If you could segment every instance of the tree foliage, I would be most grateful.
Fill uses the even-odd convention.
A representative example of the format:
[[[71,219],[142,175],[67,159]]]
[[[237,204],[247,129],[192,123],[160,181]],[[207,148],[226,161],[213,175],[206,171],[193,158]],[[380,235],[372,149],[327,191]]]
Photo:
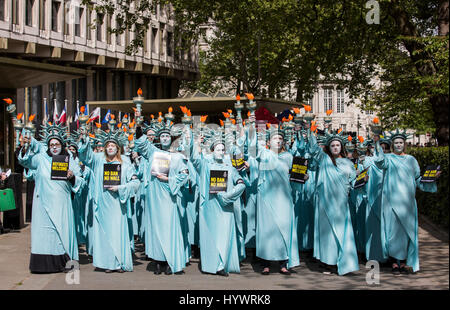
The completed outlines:
[[[317,0],[209,0],[139,0],[137,8],[133,8],[131,0],[117,1],[103,0],[98,3],[100,9],[110,13],[115,12],[119,23],[113,31],[121,33],[127,29],[135,32],[136,36],[129,46],[128,52],[136,51],[142,44],[142,39],[148,25],[150,13],[157,4],[170,6],[168,13],[176,20],[175,45],[181,50],[196,43],[201,33],[199,26],[213,22],[215,27],[214,36],[208,41],[210,49],[201,54],[199,66],[202,77],[200,81],[185,86],[206,91],[231,85],[230,93],[247,91],[272,97],[293,97],[300,102],[313,93],[319,83],[333,83],[346,88],[352,99],[359,98],[363,109],[377,111],[385,127],[407,127],[422,131],[435,130],[441,144],[448,142],[448,17],[448,1],[442,0],[343,0],[339,1]],[[367,16],[379,12],[379,23],[368,23]],[[367,4],[380,6],[378,11]]]

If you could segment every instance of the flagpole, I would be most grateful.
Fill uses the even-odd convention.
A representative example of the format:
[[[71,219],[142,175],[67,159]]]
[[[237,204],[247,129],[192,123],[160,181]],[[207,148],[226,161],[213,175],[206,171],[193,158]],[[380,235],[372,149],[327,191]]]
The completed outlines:
[[[69,120],[67,106],[67,99],[65,99],[64,102],[65,108],[64,106],[66,117],[65,115],[66,119],[66,126],[68,127]]]
[[[43,121],[43,125],[45,125],[47,123],[48,119],[48,113],[47,98],[43,98],[44,102],[45,112],[44,120]]]

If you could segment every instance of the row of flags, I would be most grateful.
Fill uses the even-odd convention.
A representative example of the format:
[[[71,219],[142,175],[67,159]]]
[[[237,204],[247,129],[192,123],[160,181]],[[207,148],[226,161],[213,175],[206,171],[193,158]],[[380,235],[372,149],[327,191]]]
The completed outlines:
[[[77,105],[74,120],[77,124],[77,127],[79,127],[79,123],[78,119],[81,114],[82,113],[85,115],[89,115],[90,122],[101,119],[101,111],[99,107],[95,109],[89,114],[89,110],[87,105],[84,105],[84,112],[81,112],[80,109],[79,103],[77,100]],[[62,112],[59,114],[55,98],[54,103],[53,117],[51,121],[55,122],[57,124],[66,123],[68,119],[67,114],[67,100],[65,100],[65,104]],[[50,116],[48,112],[48,107],[47,102],[48,101],[44,100],[45,108],[45,122],[50,121]],[[101,123],[108,123],[111,118],[110,109],[107,113]]]

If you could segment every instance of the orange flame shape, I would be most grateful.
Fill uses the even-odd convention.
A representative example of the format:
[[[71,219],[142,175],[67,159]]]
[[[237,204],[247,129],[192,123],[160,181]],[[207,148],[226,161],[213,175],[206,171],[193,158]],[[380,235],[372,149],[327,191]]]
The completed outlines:
[[[141,88],[139,88],[137,92],[138,96],[142,96],[143,92]]]
[[[128,141],[132,141],[133,139],[133,134],[130,134],[128,137]]]
[[[316,125],[312,125],[311,127],[311,131],[314,132],[317,130],[317,126]]]
[[[298,108],[293,108],[294,112],[294,113],[299,114],[300,114],[300,109]]]
[[[160,117],[161,115],[162,117],[162,112],[158,112]]]
[[[224,124],[223,120],[221,120],[220,118],[220,124],[223,128]]]
[[[229,118],[230,117],[229,113],[223,112],[222,113],[225,118]]]
[[[115,119],[115,115],[113,114],[110,115],[112,121],[113,120]]]
[[[240,95],[238,95],[240,94],[236,95],[236,100],[239,101],[240,101]]]
[[[245,93],[246,97],[250,100],[253,100],[254,98],[253,94],[249,93]]]
[[[126,114],[125,113],[124,118],[128,118],[128,114]]]
[[[316,123],[315,119],[314,121],[311,121],[311,126],[314,126]]]
[[[173,110],[172,107],[169,107],[168,112],[171,113],[172,113]]]
[[[231,119],[232,124],[235,125],[236,124],[236,120],[235,119]]]
[[[95,138],[95,135],[90,133],[89,132],[89,137],[94,138]]]
[[[328,116],[332,114],[333,111],[331,110],[327,110],[326,113]]]
[[[127,132],[127,129],[124,125],[123,128],[122,128],[124,132]]]
[[[83,107],[80,107],[80,113],[84,114],[85,110],[85,106],[81,106]]]
[[[52,126],[52,122],[48,122],[49,125]]]
[[[339,127],[338,134],[341,132],[342,132],[342,128],[340,128]]]
[[[232,114],[232,110],[228,109],[227,112],[231,115]]]
[[[135,107],[132,107],[133,110],[136,114],[137,110]]]
[[[36,115],[37,114],[33,114],[29,116],[29,122],[31,122],[35,119]]]
[[[245,121],[243,121],[243,125],[245,128]]]
[[[160,116],[158,119],[159,124],[160,123],[162,122],[162,118]]]
[[[311,110],[311,106],[309,105],[304,105],[305,110],[306,112],[310,112]]]
[[[352,140],[352,136],[349,135],[348,137],[348,141],[351,142]]]
[[[208,116],[209,115],[205,115],[200,117],[200,120],[203,124],[205,122]]]
[[[364,142],[364,138],[362,136],[358,136],[358,141],[359,139],[360,143],[363,143]]]
[[[378,117],[376,117],[373,119],[373,123],[375,124],[379,124],[379,122],[380,122]]]
[[[101,123],[96,122],[95,124],[97,128],[101,128]]]
[[[288,122],[289,120],[287,118],[283,117],[282,120],[282,122]]]
[[[154,119],[154,115],[152,114],[150,115],[151,119]]]
[[[187,107],[185,106],[180,106],[181,111],[185,114],[187,114]]]
[[[290,113],[288,119],[290,121],[294,120],[293,119],[293,117]]]
[[[190,116],[192,116],[192,114],[190,110],[188,108],[187,113],[187,115]]]
[[[271,127],[271,123],[266,123],[267,130],[268,129],[272,128]]]
[[[117,124],[117,127],[120,128],[122,127],[122,123],[121,122]]]
[[[2,99],[8,104],[12,104],[13,100],[12,102],[12,99],[8,98],[4,98],[6,99]]]
[[[89,119],[87,119],[89,120],[85,123],[88,124],[93,120]]]

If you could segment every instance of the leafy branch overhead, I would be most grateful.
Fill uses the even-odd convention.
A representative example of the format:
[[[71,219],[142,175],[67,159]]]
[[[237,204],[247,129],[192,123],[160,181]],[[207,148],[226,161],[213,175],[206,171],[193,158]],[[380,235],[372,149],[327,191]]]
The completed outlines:
[[[204,91],[227,87],[230,94],[247,91],[259,95],[303,101],[309,98],[321,83],[337,85],[346,89],[350,100],[361,99],[363,109],[376,111],[386,127],[406,127],[422,131],[434,130],[440,144],[448,144],[448,88],[448,1],[382,0],[375,1],[379,6],[379,23],[368,23],[366,19],[372,8],[366,8],[366,0],[329,1],[325,0],[210,0],[141,0],[136,2],[129,0],[120,1],[102,0],[94,8],[104,14],[115,14],[117,22],[111,31],[121,34],[127,31],[135,33],[127,47],[127,52],[132,53],[138,51],[151,24],[151,15],[161,12],[175,21],[173,43],[176,51],[182,51],[199,42],[205,25],[214,25],[214,31],[208,39],[209,50],[200,53],[199,67],[201,75],[201,81],[185,83],[184,87],[200,89]]]

